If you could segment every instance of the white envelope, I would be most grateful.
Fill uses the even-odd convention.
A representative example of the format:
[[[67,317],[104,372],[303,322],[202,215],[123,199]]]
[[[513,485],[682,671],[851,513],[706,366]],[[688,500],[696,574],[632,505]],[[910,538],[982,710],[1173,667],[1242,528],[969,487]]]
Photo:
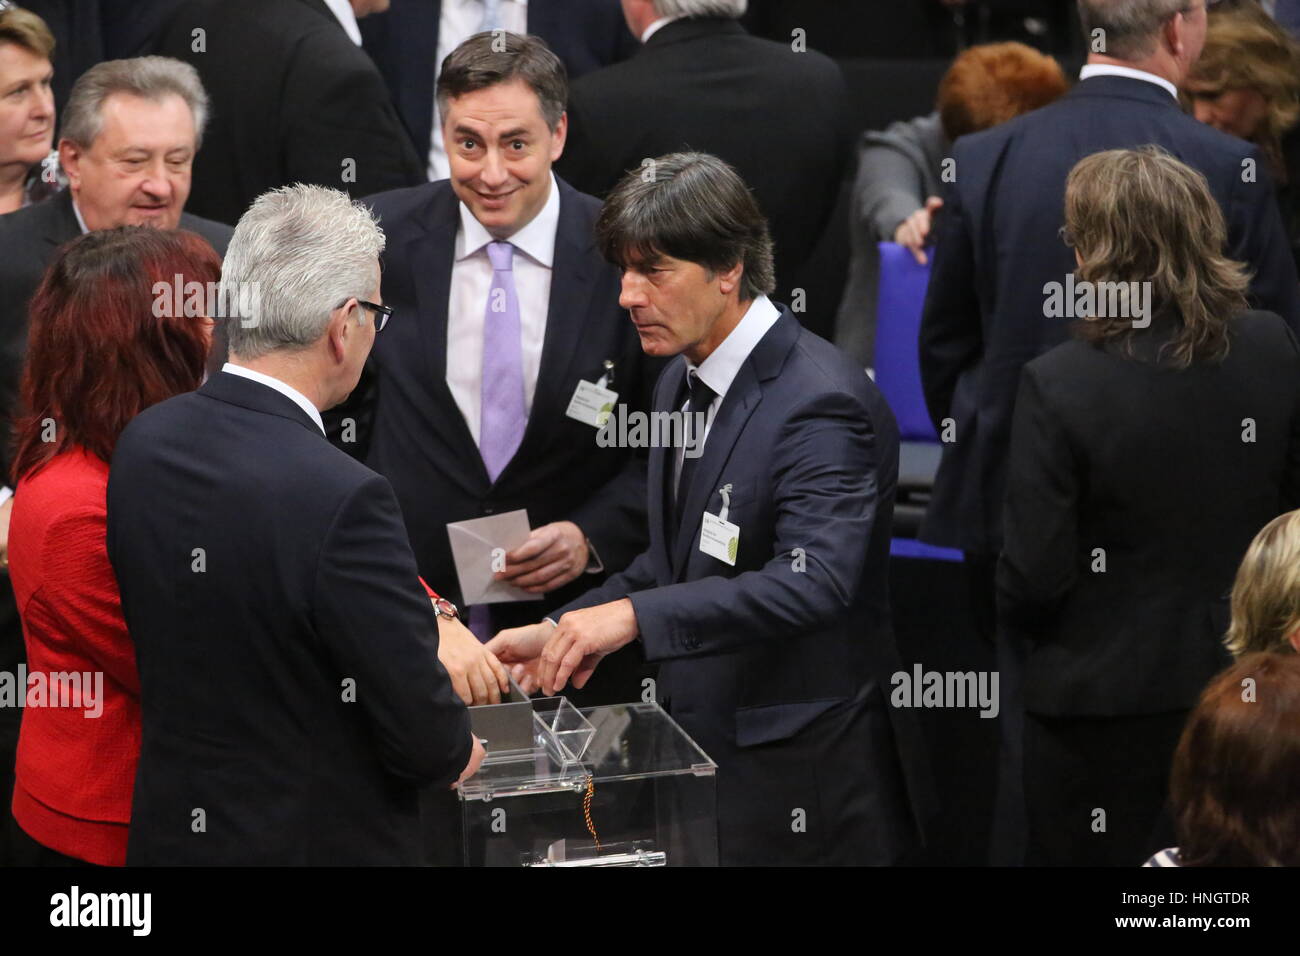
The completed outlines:
[[[541,600],[543,595],[530,593],[512,584],[494,579],[493,553],[498,547],[508,553],[526,542],[531,530],[526,510],[520,510],[447,524],[447,528],[463,601],[465,605]]]

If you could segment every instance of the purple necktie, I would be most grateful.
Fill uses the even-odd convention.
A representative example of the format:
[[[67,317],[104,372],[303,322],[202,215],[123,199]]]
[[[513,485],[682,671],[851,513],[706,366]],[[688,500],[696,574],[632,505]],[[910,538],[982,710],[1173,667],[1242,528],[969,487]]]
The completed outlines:
[[[521,329],[519,306],[512,268],[513,247],[509,242],[490,242],[486,247],[493,269],[493,276],[485,312],[481,382],[481,399],[479,447],[490,481],[494,483],[519,448],[527,422],[522,364]],[[468,627],[483,642],[493,635],[488,605],[476,605],[469,609]]]
[[[485,313],[481,385],[480,450],[490,481],[495,482],[520,445],[527,421],[522,364],[520,312],[512,268],[513,246],[507,242],[490,242],[486,248],[494,270]]]

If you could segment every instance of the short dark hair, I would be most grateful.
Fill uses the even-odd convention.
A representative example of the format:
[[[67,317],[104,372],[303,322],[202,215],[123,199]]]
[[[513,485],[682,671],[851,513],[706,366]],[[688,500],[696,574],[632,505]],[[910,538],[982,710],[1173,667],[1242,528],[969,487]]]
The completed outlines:
[[[603,255],[622,269],[634,264],[646,264],[663,255],[699,264],[712,272],[725,271],[740,263],[744,266],[739,295],[744,302],[773,291],[775,286],[772,245],[767,223],[756,201],[737,172],[723,160],[707,153],[687,152],[664,155],[628,172],[609,195],[596,223],[597,238]]]
[[[526,83],[538,97],[542,113],[549,128],[554,131],[565,110],[568,92],[567,75],[563,63],[539,37],[499,30],[476,33],[460,44],[444,59],[436,86],[437,100],[440,116],[445,116],[448,102],[465,94],[517,79]]]

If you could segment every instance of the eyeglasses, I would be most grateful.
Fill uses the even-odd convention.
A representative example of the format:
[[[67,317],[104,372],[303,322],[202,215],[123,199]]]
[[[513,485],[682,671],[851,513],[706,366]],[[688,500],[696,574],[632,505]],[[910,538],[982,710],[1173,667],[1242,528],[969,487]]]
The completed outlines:
[[[390,307],[376,304],[362,300],[357,300],[359,306],[370,310],[375,313],[375,331],[377,333],[382,331],[393,314],[395,310]]]

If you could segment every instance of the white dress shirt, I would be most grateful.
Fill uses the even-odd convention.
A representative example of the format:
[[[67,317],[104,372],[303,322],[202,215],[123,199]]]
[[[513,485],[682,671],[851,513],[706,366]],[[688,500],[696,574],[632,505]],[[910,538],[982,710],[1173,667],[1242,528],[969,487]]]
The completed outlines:
[[[362,39],[355,13],[348,0],[324,0],[326,5],[338,20],[351,40],[358,46],[362,46]]]
[[[251,369],[227,362],[222,366],[222,371],[258,382],[282,394],[290,399],[308,414],[320,430],[322,435],[326,434],[320,411],[301,393],[279,379]]]
[[[643,45],[658,31],[668,24],[683,17],[677,16],[670,16],[668,17],[661,17],[652,22],[643,32],[640,37],[640,41]]]
[[[451,277],[448,306],[446,382],[477,446],[480,438],[481,386],[485,313],[494,272],[485,247],[493,238],[462,202]],[[530,414],[536,388],[547,321],[560,199],[555,177],[551,174],[548,200],[534,219],[507,240],[515,247],[512,265],[520,312],[521,349],[526,411]]]
[[[1110,75],[1119,76],[1146,81],[1164,88],[1176,101],[1178,96],[1177,89],[1173,83],[1164,78],[1148,72],[1118,65],[1104,64],[1086,64],[1080,70],[1079,79],[1082,81],[1094,76]]]
[[[71,201],[72,207],[79,227],[83,235],[89,232],[75,199],[74,197]]]
[[[432,80],[436,87],[437,76],[446,57],[465,40],[480,31],[484,14],[484,0],[443,0],[440,13],[437,51]],[[433,115],[433,125],[428,162],[429,180],[434,181],[450,178],[449,165],[442,136],[441,121],[435,92]],[[501,28],[514,33],[527,34],[527,0],[501,0],[500,8]]]
[[[753,349],[780,317],[780,310],[764,295],[758,295],[737,325],[707,358],[697,367],[687,360],[687,376],[695,369],[698,379],[715,392],[717,396],[706,411],[704,434],[700,444],[701,450],[706,442],[719,405]],[[684,447],[676,447],[675,452],[674,487],[679,480],[684,454]],[[700,408],[691,408],[690,413],[700,412]]]

